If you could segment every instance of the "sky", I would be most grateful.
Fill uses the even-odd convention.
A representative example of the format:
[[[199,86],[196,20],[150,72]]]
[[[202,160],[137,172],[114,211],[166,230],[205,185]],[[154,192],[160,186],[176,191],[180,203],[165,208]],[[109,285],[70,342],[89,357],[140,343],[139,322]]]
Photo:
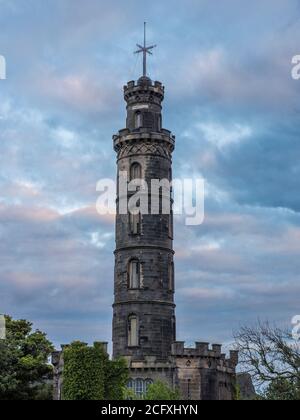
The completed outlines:
[[[290,325],[292,317],[300,313],[300,160],[300,82],[291,78],[291,58],[300,52],[300,0],[223,0],[110,1],[94,0],[0,0],[0,54],[6,58],[8,79],[0,81],[0,312],[33,321],[35,327],[45,331],[56,346],[77,339],[88,342],[111,340],[113,285],[114,217],[97,215],[95,208],[97,198],[96,185],[100,178],[115,178],[116,158],[112,145],[112,135],[125,126],[125,103],[123,99],[123,84],[141,76],[142,62],[133,53],[143,37],[143,21],[148,21],[148,42],[158,45],[148,67],[150,78],[162,81],[166,88],[162,125],[176,134],[176,150],[174,154],[174,177],[204,177],[206,186],[205,221],[201,226],[186,226],[179,216],[175,221],[177,338],[190,344],[196,341],[231,344],[234,332],[242,325],[268,319],[281,325]]]

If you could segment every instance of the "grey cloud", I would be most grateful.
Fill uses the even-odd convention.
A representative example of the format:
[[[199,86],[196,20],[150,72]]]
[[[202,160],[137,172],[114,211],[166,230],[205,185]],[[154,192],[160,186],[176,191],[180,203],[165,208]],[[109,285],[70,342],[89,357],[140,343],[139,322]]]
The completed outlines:
[[[290,57],[298,52],[299,27],[295,17],[300,12],[295,1],[256,1],[245,7],[240,1],[230,0],[216,6],[213,2],[189,0],[179,2],[174,14],[168,2],[127,2],[124,12],[124,2],[86,1],[54,0],[51,5],[32,0],[26,3],[19,1],[1,2],[1,28],[0,53],[6,56],[8,64],[8,80],[1,84],[0,177],[0,277],[1,311],[33,319],[39,328],[45,328],[56,343],[78,338],[83,340],[110,339],[113,277],[113,218],[99,219],[93,209],[97,198],[96,183],[99,178],[115,177],[115,157],[110,136],[125,124],[125,106],[122,99],[122,83],[140,75],[139,63],[135,69],[132,51],[142,34],[142,23],[146,14],[149,19],[149,39],[160,45],[149,64],[150,74],[166,83],[165,126],[177,134],[177,149],[174,158],[174,176],[203,174],[210,188],[206,201],[206,222],[194,231],[182,225],[180,219],[176,224],[176,256],[178,339],[230,342],[231,330],[242,322],[252,322],[258,315],[282,322],[288,321],[298,311],[299,235],[299,148],[298,99],[300,86],[290,78]],[[217,124],[222,138],[207,139],[202,124]],[[231,136],[236,127],[249,128],[251,133],[241,139]]]

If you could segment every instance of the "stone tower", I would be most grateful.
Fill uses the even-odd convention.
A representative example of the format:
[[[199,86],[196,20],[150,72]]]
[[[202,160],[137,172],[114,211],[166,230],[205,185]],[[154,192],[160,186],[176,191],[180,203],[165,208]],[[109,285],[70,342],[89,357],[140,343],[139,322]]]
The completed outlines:
[[[236,378],[236,367],[238,363],[238,353],[231,350],[229,359],[222,351],[221,345],[213,344],[211,348],[207,342],[196,342],[195,348],[186,348],[184,342],[176,340],[176,326],[174,296],[175,291],[174,270],[172,193],[164,187],[153,192],[151,181],[172,181],[172,156],[175,146],[175,138],[170,131],[162,128],[162,103],[164,99],[164,88],[160,82],[154,82],[146,75],[146,57],[153,47],[146,47],[146,35],[143,46],[138,45],[139,49],[136,53],[143,52],[143,75],[137,82],[131,81],[124,88],[124,97],[127,104],[127,113],[126,128],[121,130],[113,138],[117,159],[118,180],[125,180],[125,186],[133,181],[137,184],[129,191],[118,188],[117,195],[116,238],[114,285],[113,326],[113,357],[121,356],[127,359],[130,378],[128,385],[138,396],[142,396],[153,381],[160,380],[165,382],[171,387],[179,389],[182,399],[191,400],[232,400],[235,394]],[[54,370],[54,399],[60,399],[62,394],[64,361],[63,351],[53,352],[52,359]],[[140,212],[124,211],[124,199],[126,207],[139,192],[140,196],[140,204],[145,195],[148,200],[147,206]],[[150,211],[153,203],[160,203],[155,212]],[[148,191],[144,188],[143,183],[148,186]],[[106,350],[108,344],[102,343]]]
[[[172,212],[163,215],[161,204],[158,214],[129,214],[120,214],[119,210],[120,194],[118,190],[117,203],[115,268],[115,278],[114,282],[115,296],[113,322],[113,356],[126,356],[133,360],[143,360],[147,357],[154,357],[158,360],[165,361],[170,357],[173,343],[176,339],[176,330],[174,296],[174,282],[173,217]],[[127,106],[127,116],[126,129],[121,130],[114,138],[114,148],[117,153],[118,174],[127,172],[127,180],[143,179],[149,187],[148,209],[151,209],[150,185],[152,179],[172,181],[172,154],[175,144],[175,139],[168,130],[162,129],[162,103],[164,99],[164,88],[160,82],[153,82],[144,75],[136,82],[129,82],[124,88],[124,95]],[[128,201],[136,191],[128,192]],[[159,196],[154,197],[162,202],[162,190]],[[167,200],[172,201],[171,194],[168,195]],[[170,209],[173,203],[169,203]]]

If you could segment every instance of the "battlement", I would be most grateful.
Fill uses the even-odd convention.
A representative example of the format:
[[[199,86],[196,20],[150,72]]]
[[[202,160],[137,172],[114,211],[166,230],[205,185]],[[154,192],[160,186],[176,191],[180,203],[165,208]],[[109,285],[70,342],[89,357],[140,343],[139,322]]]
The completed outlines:
[[[153,82],[150,78],[146,78],[142,77],[137,81],[129,81],[124,87],[124,91],[128,91],[126,90],[130,89],[139,88],[137,89],[143,88],[150,88],[152,87],[161,90],[163,93],[164,91],[164,87],[161,82],[157,81],[155,81]]]
[[[196,342],[195,347],[191,348],[185,347],[185,342],[175,342],[172,346],[172,357],[180,357],[195,358],[200,357],[218,359],[229,363],[233,366],[237,366],[238,362],[238,352],[234,350],[230,351],[230,355],[229,359],[226,358],[226,354],[222,353],[222,346],[218,344],[214,344],[210,347],[209,343],[203,342]]]
[[[164,97],[165,89],[161,82],[158,81],[152,82],[152,80],[148,78],[140,78],[137,82],[133,81],[128,82],[124,87],[124,96],[125,100],[129,103],[148,102],[156,103],[158,105],[163,101]]]

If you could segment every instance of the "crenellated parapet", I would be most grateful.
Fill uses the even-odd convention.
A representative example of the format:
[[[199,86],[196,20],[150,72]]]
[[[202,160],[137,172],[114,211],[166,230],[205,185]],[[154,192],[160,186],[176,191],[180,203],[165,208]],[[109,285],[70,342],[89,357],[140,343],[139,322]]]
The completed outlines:
[[[124,97],[129,106],[134,104],[143,102],[156,104],[160,106],[164,98],[165,89],[161,82],[157,81],[153,82],[150,78],[146,77],[141,77],[137,82],[133,81],[128,82],[124,87]]]
[[[185,347],[185,342],[175,342],[172,346],[172,356],[177,358],[196,359],[200,360],[205,360],[209,362],[207,366],[210,367],[212,362],[214,363],[215,367],[218,367],[231,369],[235,369],[238,364],[239,360],[237,351],[230,351],[230,355],[228,359],[225,353],[222,353],[222,346],[218,344],[214,344],[210,347],[209,343],[203,342],[196,342],[194,348],[190,348]],[[205,367],[205,364],[201,363],[199,366]]]
[[[236,367],[238,363],[238,352],[231,351],[229,359],[222,351],[222,346],[218,344],[209,345],[209,343],[203,342],[196,342],[194,348],[186,348],[184,342],[175,342],[172,346],[172,356],[176,369],[175,384],[180,390],[185,399],[204,400],[232,400],[234,396],[236,384]]]

